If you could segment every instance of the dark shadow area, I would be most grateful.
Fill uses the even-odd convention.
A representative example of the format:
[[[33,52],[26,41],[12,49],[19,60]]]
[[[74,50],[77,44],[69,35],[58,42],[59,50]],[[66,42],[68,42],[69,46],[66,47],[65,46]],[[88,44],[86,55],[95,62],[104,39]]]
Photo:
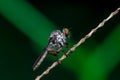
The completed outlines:
[[[111,73],[109,76],[108,80],[120,80],[120,61],[119,63]]]
[[[34,56],[32,46],[31,48],[30,40],[23,34],[18,30],[11,24],[1,16],[0,17],[0,66],[1,64],[0,69],[0,76],[1,74],[0,80],[33,80],[31,76],[32,72],[31,66],[32,66],[33,59],[32,56]]]
[[[53,1],[45,0],[28,0],[29,4],[30,3],[41,12],[46,16],[59,27],[62,26],[69,26],[70,29],[71,27],[72,37],[73,39],[78,40],[79,40],[79,38],[84,36],[86,34],[93,28],[95,27],[113,11],[120,5],[119,0],[96,0],[78,0],[80,1],[74,0],[70,1],[66,0],[56,0],[58,1],[52,0]],[[100,43],[107,37],[112,30],[116,28],[115,27],[120,21],[120,15],[115,16],[117,17],[112,18],[109,22],[105,24],[105,27],[99,30],[92,38],[99,42]],[[75,35],[79,35],[79,37],[77,36]],[[101,33],[102,31],[102,35]]]

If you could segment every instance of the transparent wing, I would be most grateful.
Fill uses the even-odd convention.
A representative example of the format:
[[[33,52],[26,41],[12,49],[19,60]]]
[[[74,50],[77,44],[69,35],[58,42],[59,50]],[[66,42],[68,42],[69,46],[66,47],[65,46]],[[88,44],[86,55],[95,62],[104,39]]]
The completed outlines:
[[[43,49],[42,53],[41,53],[35,62],[33,66],[33,71],[35,71],[41,64],[45,58],[48,52],[47,50],[47,46],[45,49]]]
[[[55,43],[56,37],[57,36],[54,36],[50,37],[48,45],[47,44],[46,48],[44,48],[42,52],[39,56],[35,62],[33,66],[33,71],[35,71],[41,64],[48,53],[48,48],[50,45],[50,43]]]

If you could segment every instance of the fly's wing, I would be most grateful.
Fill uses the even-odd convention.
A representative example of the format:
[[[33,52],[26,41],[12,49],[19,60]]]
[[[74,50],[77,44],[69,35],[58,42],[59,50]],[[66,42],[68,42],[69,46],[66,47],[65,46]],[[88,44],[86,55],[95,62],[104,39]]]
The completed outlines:
[[[48,52],[47,50],[47,46],[45,49],[43,49],[42,53],[41,53],[35,62],[33,66],[33,71],[35,71],[41,64],[45,58]]]
[[[35,71],[40,65],[42,63],[48,52],[47,50],[49,45],[51,44],[49,43],[55,43],[55,41],[54,41],[56,37],[57,36],[53,36],[51,37],[50,38],[48,44],[41,54],[40,55],[35,62],[33,66],[33,71]]]

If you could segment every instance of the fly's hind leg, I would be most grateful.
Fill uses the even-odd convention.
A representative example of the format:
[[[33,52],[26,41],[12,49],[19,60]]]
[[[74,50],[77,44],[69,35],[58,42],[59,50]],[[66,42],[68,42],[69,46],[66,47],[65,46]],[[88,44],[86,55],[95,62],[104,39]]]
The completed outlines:
[[[53,51],[49,51],[49,54],[53,55],[54,56],[55,56],[57,63],[60,64],[61,63],[57,54],[60,52]]]
[[[60,64],[61,64],[61,61],[59,60],[58,53],[61,51],[56,51],[56,54],[54,55],[56,58],[57,63]]]
[[[68,54],[65,53],[68,53],[64,50],[61,50],[62,54],[63,52],[65,56],[68,57]]]
[[[67,49],[70,49],[70,47],[68,43],[67,42],[63,44],[65,45]],[[66,57],[68,57],[70,55],[66,54],[67,52],[63,50],[62,52],[63,52]]]
[[[67,47],[65,48],[68,48],[69,50],[70,47],[68,43],[67,42],[63,44]]]
[[[55,55],[57,63],[60,64],[61,62],[59,59],[58,55]]]

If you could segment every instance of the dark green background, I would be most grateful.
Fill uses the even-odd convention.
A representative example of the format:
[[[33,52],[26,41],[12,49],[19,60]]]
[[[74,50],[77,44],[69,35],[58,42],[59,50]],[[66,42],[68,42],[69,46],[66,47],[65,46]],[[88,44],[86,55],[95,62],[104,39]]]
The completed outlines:
[[[95,27],[113,11],[120,7],[119,0],[96,0],[98,1],[90,0],[83,1],[85,0],[78,1],[72,0],[73,1],[61,0],[56,1],[52,0],[49,1],[45,0],[0,0],[0,80],[34,80],[35,77],[40,74],[49,66],[55,61],[55,58],[49,54],[43,63],[36,72],[32,72],[32,66],[42,50],[48,42],[48,37],[51,31],[58,29],[62,29],[62,27],[66,27],[70,29],[71,35],[68,41],[71,46],[76,43],[89,32],[93,28]],[[49,74],[45,76],[42,80],[120,80],[120,13],[115,16],[105,24],[105,26],[98,30],[95,34],[79,47],[66,59],[59,65],[52,70]],[[61,56],[62,54],[58,55]]]

